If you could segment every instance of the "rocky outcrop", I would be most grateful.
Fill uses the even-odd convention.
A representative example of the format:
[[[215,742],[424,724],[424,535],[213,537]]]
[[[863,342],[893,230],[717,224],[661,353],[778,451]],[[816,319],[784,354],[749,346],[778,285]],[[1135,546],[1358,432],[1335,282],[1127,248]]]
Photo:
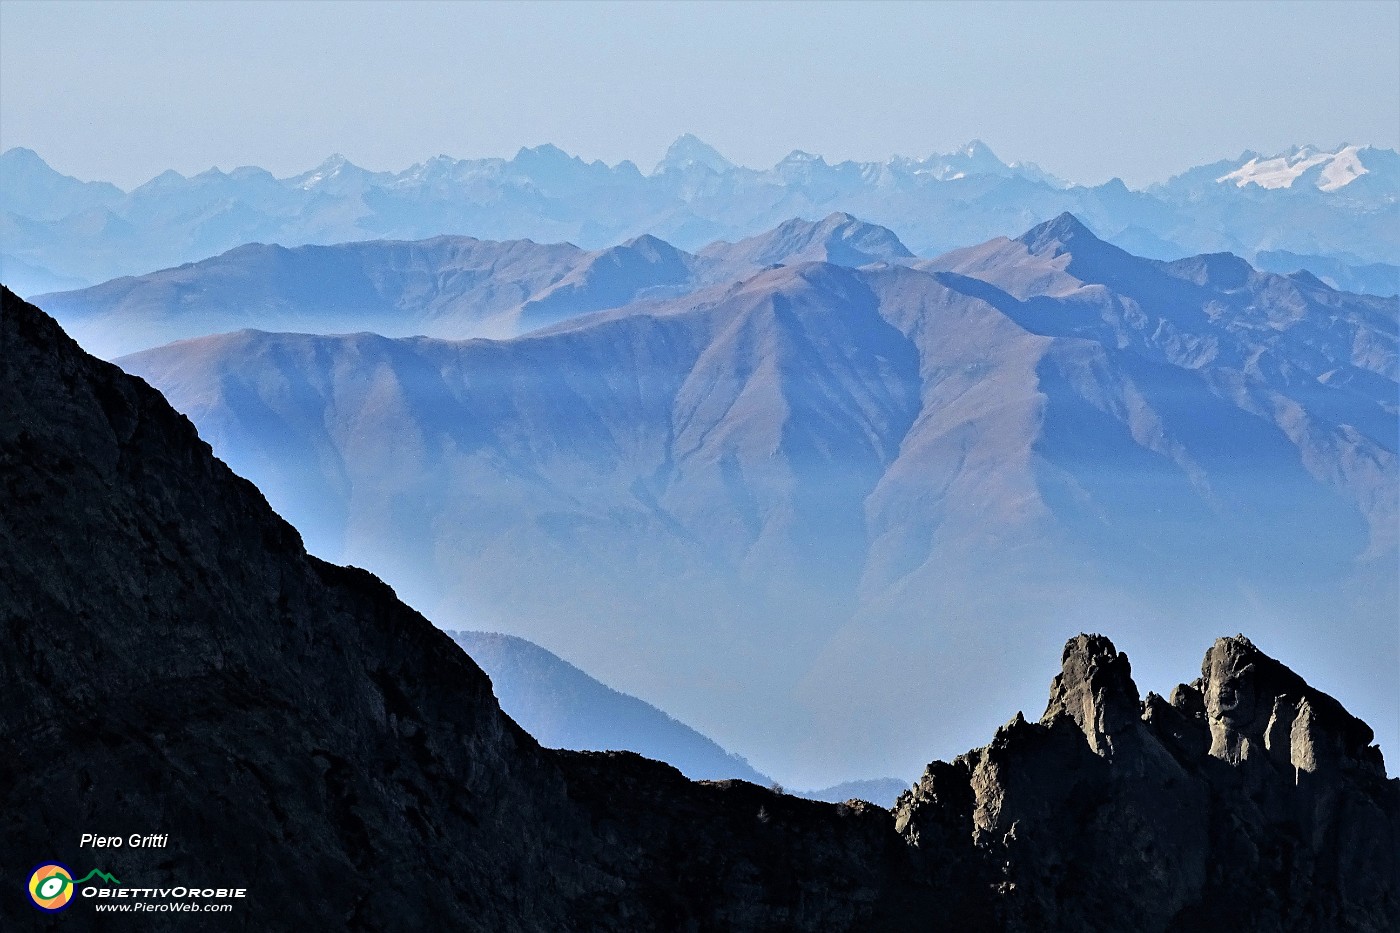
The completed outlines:
[[[1100,635],[1081,635],[1068,642],[1045,714],[1037,724],[1016,716],[988,745],[948,763],[935,762],[896,806],[896,828],[939,871],[948,863],[948,852],[970,841],[966,859],[986,893],[985,911],[1005,930],[1392,930],[1400,918],[1400,791],[1388,778],[1368,727],[1242,636],[1219,639],[1206,655],[1200,680],[1176,687],[1169,700],[1151,693],[1140,702],[1127,657]]]
[[[43,859],[105,869],[130,884],[246,886],[250,894],[217,929],[668,930],[1394,930],[1400,923],[1400,784],[1387,778],[1368,728],[1241,637],[1218,641],[1195,684],[1139,701],[1127,659],[1100,635],[1072,639],[1040,723],[1017,716],[986,747],[932,766],[890,813],[859,802],[831,806],[739,782],[691,783],[671,767],[627,754],[546,751],[498,709],[488,678],[457,646],[368,573],[316,560],[252,485],[233,474],[151,387],[83,353],[47,316],[4,291],[0,311],[0,804],[6,816],[3,873],[12,880]],[[0,902],[0,929],[94,925],[90,904],[50,918],[35,914],[14,884]],[[80,849],[83,833],[168,833],[166,849]],[[143,914],[143,930],[188,929],[188,916]]]

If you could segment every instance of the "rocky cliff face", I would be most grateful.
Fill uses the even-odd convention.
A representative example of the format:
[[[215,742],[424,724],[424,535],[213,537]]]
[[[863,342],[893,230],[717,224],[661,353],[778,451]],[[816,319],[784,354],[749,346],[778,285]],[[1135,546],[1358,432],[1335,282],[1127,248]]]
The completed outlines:
[[[5,875],[14,879],[43,859],[98,866],[132,883],[247,886],[250,900],[236,920],[250,929],[441,926],[466,916],[472,929],[532,929],[562,922],[570,891],[571,833],[564,780],[525,733],[497,712],[488,679],[448,638],[395,600],[390,590],[365,572],[328,565],[306,555],[295,531],[271,512],[254,486],[233,475],[153,389],[86,355],[47,318],[5,293],[0,333],[0,635],[0,690],[5,698],[0,738],[0,804],[6,814]],[[78,849],[82,834],[169,833],[170,847],[158,852]],[[4,899],[4,919],[36,920],[16,880]],[[553,877],[562,897],[537,901],[527,891]],[[156,929],[180,924],[153,914]]]
[[[211,884],[250,889],[224,926],[237,929],[690,930],[1393,930],[1400,922],[1400,784],[1387,779],[1368,727],[1241,637],[1216,643],[1197,683],[1140,702],[1126,658],[1098,635],[1071,640],[1041,723],[1015,718],[984,748],[933,766],[893,811],[793,799],[743,782],[690,783],[672,768],[631,755],[547,752],[499,711],[486,675],[452,642],[367,573],[315,560],[252,485],[232,474],[152,388],[83,353],[46,315],[4,291],[0,317],[0,807],[6,815],[0,928],[92,924],[90,904],[44,919],[27,905],[19,879],[42,859],[108,870],[130,885]],[[82,833],[169,833],[167,849],[79,849]],[[148,914],[143,930],[189,928],[182,915]]]
[[[1206,655],[1200,679],[1177,687],[1168,700],[1152,693],[1140,701],[1128,660],[1105,637],[1080,635],[1067,644],[1045,714],[1037,724],[1018,716],[1000,730],[990,745],[948,763],[935,763],[895,807],[897,829],[911,846],[939,865],[961,843],[980,877],[999,928],[1010,930],[1333,930],[1392,929],[1400,915],[1396,878],[1400,876],[1400,801],[1395,780],[1388,780],[1369,728],[1242,636],[1219,639]]]

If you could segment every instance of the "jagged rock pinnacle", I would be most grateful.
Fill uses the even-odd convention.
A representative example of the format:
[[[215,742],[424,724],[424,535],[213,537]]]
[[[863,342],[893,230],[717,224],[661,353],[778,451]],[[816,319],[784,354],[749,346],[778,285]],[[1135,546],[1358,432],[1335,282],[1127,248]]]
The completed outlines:
[[[1218,638],[1204,659],[1199,685],[1211,738],[1210,755],[1235,764],[1265,758],[1302,772],[1352,765],[1384,773],[1380,751],[1370,746],[1374,734],[1368,725],[1350,714],[1333,698],[1312,687],[1289,668],[1260,651],[1247,637]]]
[[[1078,725],[1095,754],[1106,755],[1112,753],[1114,737],[1139,727],[1140,705],[1138,690],[1131,677],[1131,668],[1127,655],[1118,652],[1110,640],[1104,636],[1080,634],[1067,643],[1062,655],[1062,672],[1052,680],[1050,700],[1041,722],[1048,725],[1059,716],[1068,716]]]

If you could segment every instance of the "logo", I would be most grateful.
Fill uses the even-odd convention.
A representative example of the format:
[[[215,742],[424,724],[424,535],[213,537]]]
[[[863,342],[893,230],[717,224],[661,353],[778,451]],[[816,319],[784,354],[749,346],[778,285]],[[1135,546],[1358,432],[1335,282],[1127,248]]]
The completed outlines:
[[[77,885],[84,883],[96,876],[110,883],[119,885],[120,881],[107,873],[94,869],[81,879],[74,881],[71,869],[61,863],[51,862],[36,867],[29,877],[28,886],[29,897],[37,908],[46,912],[53,913],[66,909],[70,905]]]
[[[57,863],[48,863],[38,867],[31,873],[28,884],[29,895],[36,907],[47,912],[58,912],[68,907],[74,894],[71,870],[65,866]]]

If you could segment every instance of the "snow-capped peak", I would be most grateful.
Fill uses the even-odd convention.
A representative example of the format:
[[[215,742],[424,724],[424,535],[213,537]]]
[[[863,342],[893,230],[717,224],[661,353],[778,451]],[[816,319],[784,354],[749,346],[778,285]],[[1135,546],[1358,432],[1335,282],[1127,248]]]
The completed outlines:
[[[1359,154],[1359,146],[1345,146],[1337,153],[1323,170],[1319,179],[1318,186],[1321,190],[1330,192],[1342,188],[1361,175],[1368,174],[1368,169],[1362,164]]]
[[[1360,176],[1368,173],[1359,156],[1360,147],[1345,145],[1335,152],[1321,151],[1311,146],[1294,147],[1290,152],[1267,158],[1254,155],[1238,168],[1216,179],[1220,183],[1232,183],[1241,188],[1251,184],[1268,189],[1290,188],[1299,177],[1320,166],[1315,183],[1318,189],[1328,192],[1339,190]]]
[[[320,165],[296,179],[297,187],[306,190],[310,190],[333,178],[337,177],[346,167],[353,167],[349,160],[339,153],[335,153],[329,157]]]
[[[1020,176],[1058,188],[1065,188],[1069,185],[1030,162],[1017,162],[1007,164],[1001,161],[986,143],[975,139],[947,154],[934,154],[922,158],[892,157],[886,164],[893,169],[945,181],[952,181],[980,175],[1007,177]]]

